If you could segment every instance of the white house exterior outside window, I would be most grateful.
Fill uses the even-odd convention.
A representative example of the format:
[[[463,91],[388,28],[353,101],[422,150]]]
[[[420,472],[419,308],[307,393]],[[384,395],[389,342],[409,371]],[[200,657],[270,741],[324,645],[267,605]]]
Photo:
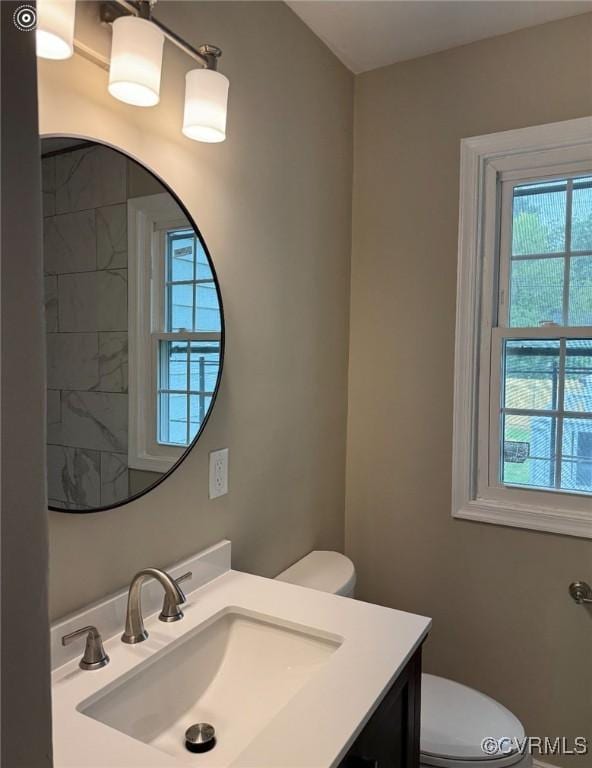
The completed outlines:
[[[461,180],[453,457],[453,516],[483,521],[592,537],[592,118],[583,119],[463,140],[461,147]]]

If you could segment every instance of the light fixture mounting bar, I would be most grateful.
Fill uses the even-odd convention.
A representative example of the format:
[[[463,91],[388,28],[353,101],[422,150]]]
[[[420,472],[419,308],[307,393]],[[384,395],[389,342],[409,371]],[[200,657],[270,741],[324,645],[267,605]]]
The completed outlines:
[[[100,4],[100,20],[105,23],[111,23],[120,16],[131,15],[150,20],[164,35],[168,40],[198,63],[202,68],[217,70],[217,61],[222,53],[221,49],[209,44],[204,44],[195,48],[152,15],[151,8],[153,4],[147,0],[141,0],[137,2],[133,0],[110,0]]]

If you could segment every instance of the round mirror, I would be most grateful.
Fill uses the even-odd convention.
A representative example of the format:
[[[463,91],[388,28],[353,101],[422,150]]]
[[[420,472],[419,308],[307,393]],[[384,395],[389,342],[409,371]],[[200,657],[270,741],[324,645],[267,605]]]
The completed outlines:
[[[44,257],[47,357],[47,450],[49,509],[67,512],[91,512],[115,507],[150,490],[179,465],[201,434],[215,401],[221,375],[224,345],[224,323],[219,286],[207,246],[182,203],[164,183],[130,157],[105,145],[71,138],[42,139],[42,165],[44,224]]]

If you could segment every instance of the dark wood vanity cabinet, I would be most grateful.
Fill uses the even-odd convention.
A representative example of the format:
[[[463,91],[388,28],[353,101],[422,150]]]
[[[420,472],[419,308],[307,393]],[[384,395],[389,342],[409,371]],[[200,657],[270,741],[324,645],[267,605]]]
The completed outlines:
[[[339,768],[415,768],[419,767],[421,680],[421,646],[411,658],[386,695],[340,764]]]

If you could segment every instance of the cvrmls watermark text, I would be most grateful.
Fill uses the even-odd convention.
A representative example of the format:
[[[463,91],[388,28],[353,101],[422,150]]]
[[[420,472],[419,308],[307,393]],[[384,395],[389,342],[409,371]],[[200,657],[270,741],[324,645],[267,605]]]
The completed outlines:
[[[578,736],[572,738],[564,737],[531,737],[522,738],[512,737],[485,737],[481,743],[481,750],[488,755],[507,755],[518,752],[525,754],[544,756],[583,755],[588,754],[588,741],[586,737]]]

